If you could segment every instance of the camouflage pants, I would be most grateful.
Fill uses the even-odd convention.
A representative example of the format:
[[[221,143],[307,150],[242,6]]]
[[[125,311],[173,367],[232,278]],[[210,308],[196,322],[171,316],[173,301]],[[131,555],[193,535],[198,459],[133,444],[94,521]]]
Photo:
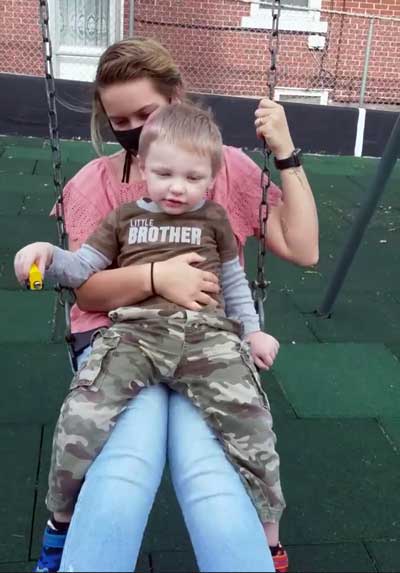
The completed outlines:
[[[85,475],[94,458],[99,454],[119,416],[129,401],[144,387],[163,382],[173,390],[186,396],[201,412],[205,420],[220,440],[227,456],[239,473],[263,522],[278,522],[285,506],[279,476],[279,457],[275,450],[276,437],[272,430],[272,419],[267,398],[261,387],[259,376],[250,355],[248,345],[239,338],[240,325],[236,322],[210,314],[187,311],[175,312],[125,307],[110,313],[115,323],[95,338],[91,355],[73,379],[69,393],[64,403],[55,429],[47,504],[49,511],[72,511]]]

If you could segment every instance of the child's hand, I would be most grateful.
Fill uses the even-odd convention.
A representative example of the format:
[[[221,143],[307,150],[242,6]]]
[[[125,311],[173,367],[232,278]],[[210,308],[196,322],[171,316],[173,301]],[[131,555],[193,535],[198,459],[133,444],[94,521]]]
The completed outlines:
[[[249,342],[251,351],[251,354],[256,365],[261,369],[269,370],[272,366],[279,350],[279,342],[272,336],[262,331],[258,331],[245,336],[245,340]]]
[[[35,262],[44,278],[45,271],[50,265],[52,263],[54,248],[52,244],[44,242],[36,242],[26,246],[19,251],[17,253],[14,260],[14,268],[17,279],[23,285],[28,278],[31,267]]]

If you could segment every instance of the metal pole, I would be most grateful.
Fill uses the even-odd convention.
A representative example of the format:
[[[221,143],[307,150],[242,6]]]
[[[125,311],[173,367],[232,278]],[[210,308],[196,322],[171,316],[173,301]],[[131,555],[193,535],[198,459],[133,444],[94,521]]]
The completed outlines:
[[[374,178],[371,184],[367,197],[358,214],[350,232],[347,242],[343,250],[336,268],[321,305],[317,312],[318,316],[328,317],[341,288],[370,220],[373,215],[379,200],[383,193],[387,182],[395,165],[396,161],[400,154],[400,114],[399,114],[379,164]]]
[[[134,0],[130,0],[129,5],[129,37],[132,37],[134,32]]]
[[[374,18],[371,18],[370,21],[367,41],[365,53],[363,74],[361,88],[359,104],[362,107],[364,104],[365,95],[368,78],[369,65],[372,45],[374,26],[375,22]]]

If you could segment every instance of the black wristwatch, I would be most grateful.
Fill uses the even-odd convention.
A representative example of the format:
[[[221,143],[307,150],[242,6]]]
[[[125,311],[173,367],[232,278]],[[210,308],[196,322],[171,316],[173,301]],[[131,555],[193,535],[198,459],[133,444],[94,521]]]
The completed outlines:
[[[282,159],[278,159],[274,158],[275,165],[278,170],[284,170],[290,168],[298,167],[302,165],[302,152],[300,148],[296,148],[288,158]]]

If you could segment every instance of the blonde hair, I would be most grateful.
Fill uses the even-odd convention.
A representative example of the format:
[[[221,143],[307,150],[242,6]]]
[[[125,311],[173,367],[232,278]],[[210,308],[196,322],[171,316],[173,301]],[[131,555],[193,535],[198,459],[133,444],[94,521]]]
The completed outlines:
[[[107,48],[100,58],[94,83],[94,90],[91,121],[91,137],[93,145],[99,154],[102,144],[101,127],[106,121],[106,115],[101,101],[100,90],[105,87],[115,84],[141,78],[147,78],[151,80],[156,90],[167,99],[177,98],[181,99],[184,95],[184,87],[180,72],[171,55],[161,44],[151,38],[135,37],[120,41]]]
[[[210,158],[213,178],[221,167],[223,150],[221,133],[214,121],[210,112],[188,103],[177,103],[161,107],[152,114],[145,124],[140,138],[138,154],[141,160],[145,161],[150,146],[153,142],[158,140],[181,147],[191,152]]]

